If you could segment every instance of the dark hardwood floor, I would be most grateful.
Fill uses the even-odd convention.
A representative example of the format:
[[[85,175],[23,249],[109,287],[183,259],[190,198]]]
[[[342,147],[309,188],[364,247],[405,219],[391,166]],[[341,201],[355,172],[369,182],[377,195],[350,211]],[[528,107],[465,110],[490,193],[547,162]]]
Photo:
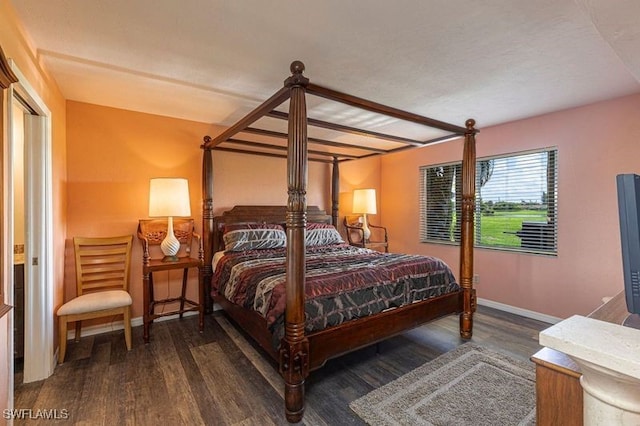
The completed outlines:
[[[86,337],[78,343],[69,342],[66,363],[57,367],[53,376],[43,381],[22,385],[21,372],[16,373],[15,408],[38,410],[48,409],[66,410],[69,419],[33,421],[16,420],[14,424],[157,425],[284,425],[283,384],[272,363],[220,312],[206,317],[204,334],[198,333],[197,316],[155,323],[152,328],[150,344],[143,344],[141,326],[133,329],[133,349],[127,353],[122,331]],[[387,383],[463,343],[459,337],[457,316],[449,316],[389,340],[330,361],[321,369],[311,373],[307,381],[305,425],[358,425],[365,424],[347,407],[351,401]],[[475,316],[473,342],[525,360],[538,350],[538,332],[549,324],[480,306]]]

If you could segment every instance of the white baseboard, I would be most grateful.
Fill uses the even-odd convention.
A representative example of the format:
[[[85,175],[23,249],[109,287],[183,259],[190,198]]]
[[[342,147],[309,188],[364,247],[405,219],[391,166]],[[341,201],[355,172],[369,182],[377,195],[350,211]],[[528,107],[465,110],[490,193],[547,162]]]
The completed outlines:
[[[529,310],[516,307],[498,302],[480,298],[477,298],[477,304],[500,310],[536,320],[552,324],[556,324],[564,319],[552,316]]]
[[[120,330],[124,330],[124,325],[123,320],[117,320],[109,323],[84,327],[82,327],[81,334],[84,337],[109,332]],[[131,319],[131,323],[132,327],[143,326],[143,317],[136,317]],[[160,322],[179,318],[178,314],[168,316],[155,319],[154,322]],[[71,340],[75,339],[75,328],[72,324],[69,331],[68,329],[67,339]],[[190,316],[199,314],[195,311],[184,312],[183,316]]]

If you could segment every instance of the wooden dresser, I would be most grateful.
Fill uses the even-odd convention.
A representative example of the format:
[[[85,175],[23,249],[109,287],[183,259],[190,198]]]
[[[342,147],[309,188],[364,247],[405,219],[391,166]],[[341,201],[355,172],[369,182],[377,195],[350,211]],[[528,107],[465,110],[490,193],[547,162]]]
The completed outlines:
[[[543,348],[530,358],[536,365],[536,371],[537,425],[541,426],[554,425],[570,426],[583,424],[583,391],[579,381],[581,376],[581,372],[578,366],[565,354],[549,348]],[[588,317],[621,325],[628,315],[625,301],[624,292],[620,293],[591,313]]]

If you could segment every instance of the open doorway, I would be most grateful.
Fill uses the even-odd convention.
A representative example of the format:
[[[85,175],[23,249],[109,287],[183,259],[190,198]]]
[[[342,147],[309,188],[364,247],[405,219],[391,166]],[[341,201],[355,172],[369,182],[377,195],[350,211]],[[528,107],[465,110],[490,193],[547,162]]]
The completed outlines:
[[[24,356],[24,267],[25,228],[24,179],[25,172],[24,163],[24,136],[25,121],[24,116],[33,113],[21,99],[16,97],[14,92],[14,98],[11,99],[12,120],[11,125],[12,130],[11,147],[12,156],[11,161],[12,168],[11,175],[13,194],[12,199],[13,227],[13,280],[14,332],[13,336],[14,340],[14,369],[22,372]]]

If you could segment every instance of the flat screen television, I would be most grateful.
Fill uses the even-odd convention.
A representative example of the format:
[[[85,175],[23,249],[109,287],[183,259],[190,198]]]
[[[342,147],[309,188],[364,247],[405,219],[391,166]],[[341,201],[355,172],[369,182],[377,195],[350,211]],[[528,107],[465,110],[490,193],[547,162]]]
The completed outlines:
[[[636,328],[640,328],[640,176],[635,174],[621,174],[616,176],[621,239],[625,297],[628,310],[631,314],[623,324]]]

